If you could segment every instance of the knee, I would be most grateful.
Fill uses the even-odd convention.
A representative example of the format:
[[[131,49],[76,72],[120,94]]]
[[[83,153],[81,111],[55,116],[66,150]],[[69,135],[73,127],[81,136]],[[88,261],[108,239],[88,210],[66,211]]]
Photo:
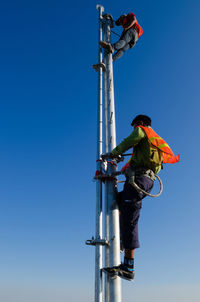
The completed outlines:
[[[130,45],[128,44],[124,46],[122,50],[124,51],[122,52],[128,51],[126,50],[130,49]]]
[[[119,50],[123,48],[125,46],[126,42],[122,39],[119,40],[119,41],[114,44],[113,45],[113,46],[115,50]]]

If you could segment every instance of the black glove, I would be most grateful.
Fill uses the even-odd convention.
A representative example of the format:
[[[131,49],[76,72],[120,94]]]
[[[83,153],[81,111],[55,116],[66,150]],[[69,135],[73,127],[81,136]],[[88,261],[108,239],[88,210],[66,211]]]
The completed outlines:
[[[109,158],[112,159],[114,158],[113,154],[110,152],[104,154],[102,154],[101,157],[103,161],[104,161]]]
[[[118,162],[125,160],[124,159],[124,157],[120,155],[114,156],[116,155],[114,155],[110,152],[104,154],[102,154],[101,157],[103,161],[107,160],[108,159],[114,159]]]

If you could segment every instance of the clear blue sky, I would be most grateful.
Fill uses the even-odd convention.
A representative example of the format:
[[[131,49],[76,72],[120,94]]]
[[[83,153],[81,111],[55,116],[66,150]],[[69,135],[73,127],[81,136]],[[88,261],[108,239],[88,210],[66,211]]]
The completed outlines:
[[[0,186],[0,301],[5,302],[79,302],[93,302],[94,287],[94,249],[84,245],[84,241],[95,234],[95,184],[91,181],[95,172],[96,142],[97,75],[90,65],[97,62],[97,46],[98,30],[96,1],[37,1],[7,1],[0,4]],[[200,228],[199,177],[199,112],[200,40],[200,21],[199,16],[200,4],[199,0],[139,1],[113,1],[100,2],[115,19],[123,13],[134,11],[145,32],[136,47],[125,54],[114,66],[117,136],[118,143],[131,132],[130,122],[136,114],[143,113],[151,116],[154,128],[170,145],[176,154],[181,153],[180,164],[166,166],[160,174],[164,184],[164,193],[157,199],[145,198],[140,223],[140,234],[141,248],[136,251],[136,283],[123,282],[123,302],[170,302],[199,302],[200,266],[200,245],[199,232]]]

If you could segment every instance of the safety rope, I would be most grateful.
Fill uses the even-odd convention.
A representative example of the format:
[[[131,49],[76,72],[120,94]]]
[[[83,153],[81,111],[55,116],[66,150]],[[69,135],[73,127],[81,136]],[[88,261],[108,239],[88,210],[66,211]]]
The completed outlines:
[[[120,35],[115,32],[111,30],[111,32],[119,37],[122,37]]]
[[[152,197],[156,197],[160,196],[163,191],[163,185],[161,180],[159,176],[155,174],[155,176],[158,180],[160,184],[160,189],[159,193],[155,194],[151,194],[145,191],[141,188],[134,182],[132,182],[132,184],[136,189],[139,193],[140,192],[144,193],[144,194],[149,196]],[[125,183],[125,181],[118,181],[117,179],[117,183]]]
[[[123,183],[126,181],[118,181],[116,177],[114,177],[123,173],[119,171],[114,172],[114,174],[113,175],[103,174],[101,171],[97,170],[95,174],[95,175],[94,179],[98,179],[104,182],[105,182],[106,178],[108,180],[114,180],[118,182],[116,183]],[[161,180],[159,176],[155,174],[153,175],[158,179],[160,186],[160,191],[156,194],[151,194],[147,192],[141,188],[133,181],[132,184],[136,189],[139,192],[141,192],[148,196],[152,197],[156,197],[160,196],[163,191],[163,185]],[[109,163],[112,165],[117,166],[117,164],[113,161],[111,161],[107,160],[107,163]],[[102,159],[98,159],[95,161],[100,162],[98,161],[103,162],[103,160]],[[123,156],[127,156],[130,154],[123,154]]]
[[[132,184],[138,191],[143,193],[151,197],[156,197],[160,196],[163,190],[163,185],[161,180],[159,176],[155,174],[155,176],[158,180],[160,184],[160,189],[159,193],[155,194],[156,195],[152,194],[151,194],[147,192],[142,189],[134,182]]]

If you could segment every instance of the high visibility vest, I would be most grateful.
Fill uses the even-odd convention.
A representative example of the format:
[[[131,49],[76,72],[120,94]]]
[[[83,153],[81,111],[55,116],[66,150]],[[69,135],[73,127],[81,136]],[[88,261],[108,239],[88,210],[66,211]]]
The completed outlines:
[[[143,34],[143,30],[141,26],[139,25],[137,21],[136,20],[135,26],[137,27],[138,33],[138,38]]]
[[[132,22],[130,21],[133,21],[136,17],[134,13],[129,13],[123,21],[122,27],[125,29],[128,27],[126,26]],[[143,30],[141,26],[138,23],[136,19],[135,25],[134,23],[133,27],[136,27],[138,32],[138,38],[143,34]]]
[[[150,145],[152,145],[161,151],[162,157],[162,162],[165,163],[171,163],[171,164],[175,163],[179,161],[179,155],[175,156],[168,144],[150,127],[146,127],[139,125],[138,127],[142,128],[144,131],[148,139]]]

